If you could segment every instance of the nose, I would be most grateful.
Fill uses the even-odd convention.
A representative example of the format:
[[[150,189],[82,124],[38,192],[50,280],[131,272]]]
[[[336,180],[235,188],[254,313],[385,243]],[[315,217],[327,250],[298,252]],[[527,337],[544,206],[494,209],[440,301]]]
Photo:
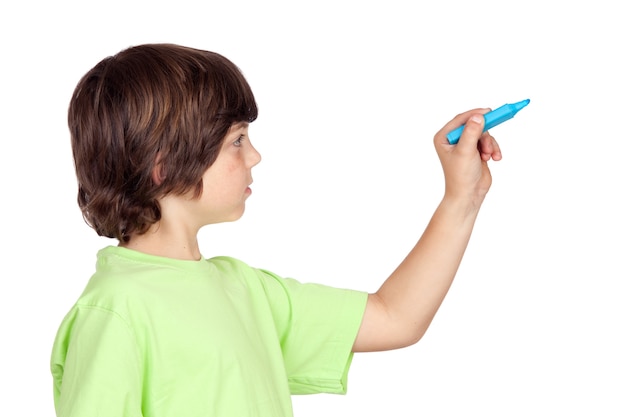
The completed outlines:
[[[261,160],[262,159],[260,154],[256,149],[255,147],[250,144],[248,158],[247,157],[248,161],[250,167],[253,167],[257,165]]]

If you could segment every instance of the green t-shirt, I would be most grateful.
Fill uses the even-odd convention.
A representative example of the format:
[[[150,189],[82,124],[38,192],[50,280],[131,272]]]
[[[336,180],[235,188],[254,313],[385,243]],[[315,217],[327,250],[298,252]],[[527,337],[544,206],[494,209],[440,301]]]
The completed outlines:
[[[80,298],[63,320],[54,343],[51,359],[56,413],[60,417],[203,417],[292,416],[291,394],[327,393],[345,393],[347,372],[352,358],[351,348],[359,328],[366,302],[366,293],[314,284],[303,284],[291,279],[283,279],[267,271],[250,267],[240,261],[226,257],[188,261],[157,257],[111,245],[98,253],[96,270]]]

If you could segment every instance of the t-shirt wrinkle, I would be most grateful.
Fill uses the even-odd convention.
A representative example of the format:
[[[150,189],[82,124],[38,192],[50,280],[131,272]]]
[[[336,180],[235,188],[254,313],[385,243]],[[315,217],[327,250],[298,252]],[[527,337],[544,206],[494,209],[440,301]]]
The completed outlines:
[[[79,299],[63,320],[53,346],[51,365],[53,372],[55,405],[58,417],[121,416],[164,417],[220,415],[268,417],[292,417],[291,395],[323,392],[345,394],[347,373],[352,359],[351,348],[359,328],[367,297],[367,293],[319,285],[303,284],[248,265],[232,257],[221,256],[197,261],[184,261],[157,257],[114,246],[99,250],[95,271]]]

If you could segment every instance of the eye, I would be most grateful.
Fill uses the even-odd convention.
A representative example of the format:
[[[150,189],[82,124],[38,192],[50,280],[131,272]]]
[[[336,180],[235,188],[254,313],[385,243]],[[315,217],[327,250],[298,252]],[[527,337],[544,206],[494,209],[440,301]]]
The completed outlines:
[[[245,140],[245,139],[244,135],[240,135],[233,143],[234,146],[239,147],[242,145],[242,141]]]

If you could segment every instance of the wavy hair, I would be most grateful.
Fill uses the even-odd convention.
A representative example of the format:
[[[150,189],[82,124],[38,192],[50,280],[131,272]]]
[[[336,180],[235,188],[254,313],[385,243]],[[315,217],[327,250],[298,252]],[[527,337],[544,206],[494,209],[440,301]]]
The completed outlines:
[[[75,89],[69,105],[68,122],[78,186],[78,203],[86,222],[100,235],[128,242],[132,234],[141,234],[162,218],[158,198],[171,193],[182,194],[192,191],[197,198],[202,192],[202,175],[216,159],[225,135],[234,123],[255,121],[258,111],[254,96],[241,71],[231,61],[216,53],[170,44],[146,44],[132,47],[104,59],[82,77]],[[156,171],[160,181],[154,181]]]

